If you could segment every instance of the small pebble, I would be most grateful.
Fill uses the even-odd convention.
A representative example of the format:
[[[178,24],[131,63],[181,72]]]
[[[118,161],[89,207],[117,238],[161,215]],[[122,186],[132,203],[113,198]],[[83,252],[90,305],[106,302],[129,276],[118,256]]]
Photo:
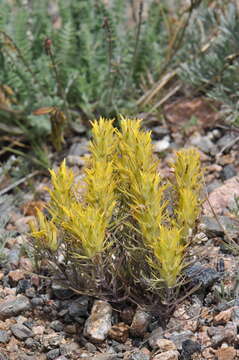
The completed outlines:
[[[32,331],[27,327],[24,325],[18,324],[16,324],[11,326],[11,330],[15,337],[20,340],[24,340],[28,338],[33,336],[34,335]]]
[[[47,352],[47,359],[52,360],[56,359],[60,354],[60,350],[58,349],[52,349],[54,350],[49,350],[51,351]]]
[[[3,343],[4,344],[8,342],[10,338],[10,336],[8,332],[4,330],[0,330],[0,343]]]
[[[64,327],[61,321],[57,320],[55,320],[50,323],[50,327],[54,330],[58,332],[62,331]]]

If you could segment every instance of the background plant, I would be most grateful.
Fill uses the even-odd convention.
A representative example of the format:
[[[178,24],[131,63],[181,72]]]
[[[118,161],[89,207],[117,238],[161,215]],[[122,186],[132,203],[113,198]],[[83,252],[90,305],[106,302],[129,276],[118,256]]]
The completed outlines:
[[[188,86],[195,96],[204,94],[220,102],[223,111],[227,119],[233,121],[237,119],[238,109],[237,86],[238,46],[237,42],[238,24],[238,11],[236,1],[218,1],[192,0],[188,3],[175,2],[172,7],[168,1],[151,0],[146,12],[146,2],[141,1],[131,17],[121,0],[111,0],[107,6],[104,1],[70,0],[66,3],[62,0],[48,1],[42,0],[40,4],[23,0],[14,3],[3,1],[0,6],[0,112],[1,116],[0,127],[4,134],[14,135],[14,141],[10,143],[1,140],[2,145],[9,151],[23,155],[31,161],[35,158],[35,162],[38,166],[49,167],[49,159],[45,145],[47,138],[58,152],[64,141],[63,132],[81,122],[100,116],[114,116],[144,112],[146,116],[156,111],[160,111],[164,103],[173,97],[188,95]],[[29,156],[29,147],[36,156]],[[22,140],[16,145],[15,138]]]
[[[14,236],[15,236],[15,231],[10,231],[6,229],[8,223],[10,218],[10,216],[6,215],[7,211],[11,210],[13,207],[13,198],[9,195],[4,195],[0,196],[0,267],[3,267],[3,265],[6,265],[8,259],[5,251],[5,246],[8,239]]]
[[[224,116],[228,122],[238,122],[238,77],[239,55],[238,37],[239,35],[239,13],[237,1],[218,1],[216,7],[214,1],[210,6],[206,7],[202,6],[198,8],[197,15],[195,12],[191,19],[191,23],[188,27],[186,33],[187,44],[184,49],[187,53],[186,61],[183,61],[181,65],[180,76],[182,80],[189,84],[193,89],[193,95],[204,94],[221,105],[221,109]]]
[[[116,0],[111,7],[106,7],[102,1],[93,1],[91,5],[87,0],[80,1],[70,0],[67,4],[60,0],[52,3],[52,10],[48,1],[44,0],[40,4],[24,1],[18,1],[14,6],[6,1],[1,3],[0,11],[1,15],[0,23],[1,45],[1,71],[0,75],[1,91],[1,111],[6,122],[10,120],[23,129],[24,133],[43,139],[46,133],[50,133],[51,122],[44,116],[37,118],[32,115],[33,110],[44,107],[51,107],[63,109],[70,118],[72,114],[69,109],[88,118],[101,114],[108,115],[127,108],[132,105],[128,95],[134,92],[136,98],[139,91],[139,83],[141,75],[149,65],[156,70],[161,60],[161,45],[152,40],[156,27],[159,33],[162,28],[162,16],[156,21],[155,15],[151,14],[147,22],[143,23],[142,18],[142,10],[137,14],[138,19],[131,29],[125,26],[126,20],[125,7],[121,1]],[[151,51],[151,57],[145,56],[147,51]],[[158,13],[162,7],[158,6]]]
[[[64,161],[57,171],[51,171],[52,183],[53,187],[49,191],[51,199],[47,207],[49,218],[38,210],[38,222],[32,225],[32,236],[35,242],[36,254],[38,258],[47,258],[54,269],[58,269],[70,286],[80,292],[116,300],[128,298],[135,301],[156,299],[157,303],[165,299],[170,302],[175,291],[182,284],[183,270],[187,265],[187,247],[190,245],[197,218],[200,212],[200,192],[202,184],[202,172],[200,167],[199,154],[194,148],[180,151],[173,166],[175,175],[172,182],[163,181],[157,171],[158,164],[153,155],[150,133],[140,129],[140,120],[121,119],[121,130],[114,129],[112,121],[101,119],[92,123],[93,138],[90,145],[91,155],[88,166],[85,170],[84,184],[75,184],[72,170],[67,168]],[[173,205],[173,212],[169,204]],[[83,192],[78,190],[83,187]]]
[[[0,6],[0,46],[1,50],[0,95],[1,129],[9,134],[13,128],[24,137],[36,153],[41,165],[47,167],[47,158],[42,150],[47,135],[52,134],[52,139],[58,138],[57,144],[53,142],[54,147],[59,150],[62,139],[63,128],[68,126],[71,120],[88,119],[97,116],[114,116],[120,113],[135,113],[138,109],[138,99],[161,77],[168,65],[174,63],[174,59],[182,40],[185,29],[192,12],[199,4],[193,0],[190,7],[181,12],[177,5],[174,14],[166,2],[151,1],[147,13],[144,7],[144,1],[140,1],[140,6],[134,11],[131,19],[126,11],[128,10],[120,0],[109,1],[110,5],[105,5],[104,1],[71,0],[66,3],[61,0],[51,1],[43,0],[39,3],[21,0],[13,4],[3,0]],[[32,114],[37,109],[38,117]]]

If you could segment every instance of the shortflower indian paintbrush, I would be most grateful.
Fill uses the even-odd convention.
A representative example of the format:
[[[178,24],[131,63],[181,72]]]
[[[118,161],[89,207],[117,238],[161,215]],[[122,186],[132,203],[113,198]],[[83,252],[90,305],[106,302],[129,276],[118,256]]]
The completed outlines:
[[[152,291],[159,285],[169,288],[176,287],[186,263],[187,249],[190,245],[190,233],[194,228],[201,209],[200,193],[202,188],[202,173],[199,153],[194,149],[184,149],[177,152],[175,162],[171,164],[174,171],[174,181],[162,179],[158,171],[158,161],[155,157],[150,132],[141,128],[141,120],[121,117],[120,130],[113,127],[113,121],[102,118],[92,123],[92,139],[89,146],[91,155],[84,172],[83,183],[75,184],[73,171],[67,168],[64,160],[58,170],[51,170],[52,189],[48,189],[51,199],[47,207],[50,220],[38,210],[36,223],[32,225],[32,235],[37,245],[38,251],[63,252],[67,267],[80,269],[78,273],[82,279],[81,283],[82,287],[85,279],[88,288],[90,278],[98,290],[100,282],[106,284],[105,276],[115,277],[122,284],[129,282],[130,266],[137,269],[137,258],[136,253],[140,250],[140,260],[144,265],[136,280],[130,280],[137,286],[143,276],[147,277]],[[114,294],[116,290],[113,279],[108,283]],[[79,197],[78,191],[80,187],[84,188],[83,196]],[[115,263],[120,257],[121,267],[116,268]],[[173,210],[169,211],[170,205]]]

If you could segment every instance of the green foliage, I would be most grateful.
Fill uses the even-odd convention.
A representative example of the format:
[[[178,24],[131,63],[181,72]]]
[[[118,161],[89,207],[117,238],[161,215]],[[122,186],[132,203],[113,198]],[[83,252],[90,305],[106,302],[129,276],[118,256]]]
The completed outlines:
[[[238,71],[238,11],[235,1],[191,1],[189,6],[181,7],[176,1],[173,11],[167,1],[151,1],[146,17],[141,6],[130,21],[127,11],[128,7],[120,0],[112,0],[108,6],[103,1],[75,0],[56,0],[54,7],[50,8],[48,0],[43,0],[39,3],[20,0],[12,3],[5,0],[0,3],[0,108],[1,122],[5,126],[11,124],[21,129],[33,149],[37,149],[51,136],[51,142],[57,151],[62,147],[64,127],[76,118],[91,119],[98,115],[108,116],[116,116],[120,113],[137,113],[141,105],[144,110],[159,95],[164,99],[168,84],[166,72],[176,69],[176,73],[180,72],[181,79],[192,86],[196,94],[204,93],[223,104],[222,108],[228,120],[236,120],[238,116],[238,91],[237,87]],[[52,113],[41,113],[39,117],[32,115],[35,109],[53,109],[63,116],[59,119],[53,119]],[[41,165],[46,167],[46,161],[40,160]],[[61,120],[66,116],[66,121]]]
[[[194,95],[204,93],[209,97],[221,103],[222,113],[229,122],[237,121],[239,117],[238,106],[239,95],[238,86],[239,46],[238,42],[239,32],[239,16],[238,7],[236,1],[226,2],[219,1],[217,5],[209,7],[202,5],[192,18],[186,33],[187,44],[184,48],[183,55],[187,53],[186,60],[182,62],[180,75],[182,79],[194,88]]]
[[[144,131],[140,128],[141,121],[122,118],[120,131],[113,127],[113,122],[102,118],[92,123],[93,129],[93,136],[90,146],[91,156],[85,169],[83,183],[75,183],[73,171],[67,168],[64,161],[57,171],[51,171],[52,189],[48,189],[51,198],[47,208],[50,218],[38,211],[38,221],[32,224],[32,237],[35,241],[37,256],[47,258],[61,268],[64,263],[64,273],[71,285],[83,292],[117,298],[123,296],[136,297],[143,294],[155,294],[158,298],[165,297],[165,289],[174,289],[178,287],[188,259],[187,250],[191,242],[192,234],[195,230],[196,221],[200,213],[200,193],[202,186],[202,174],[198,152],[193,149],[186,149],[178,152],[176,160],[173,164],[174,178],[171,184],[162,179],[158,173],[158,161],[154,158],[150,132]],[[63,257],[62,264],[58,263],[59,254]],[[173,205],[173,212],[169,210],[169,204]]]
[[[15,235],[15,233],[16,232],[7,230],[6,227],[9,221],[9,216],[5,215],[6,214],[6,210],[8,211],[12,208],[13,201],[12,197],[7,195],[2,195],[0,198],[0,267],[7,263],[7,257],[4,251],[4,248],[7,240]]]
[[[13,4],[3,0],[0,5],[0,110],[2,127],[6,130],[10,125],[19,128],[24,135],[24,141],[29,144],[36,159],[35,163],[46,168],[47,162],[43,155],[43,144],[49,139],[56,151],[60,151],[63,141],[63,132],[65,127],[76,118],[92,119],[100,114],[104,116],[115,116],[118,112],[133,111],[136,106],[135,102],[142,92],[140,86],[146,71],[152,72],[152,77],[157,78],[164,51],[162,45],[166,35],[163,24],[163,6],[154,1],[147,21],[142,19],[142,11],[137,14],[138,19],[129,26],[126,12],[127,8],[120,0],[114,0],[111,5],[105,5],[103,1],[73,0],[65,1],[57,0],[51,9],[47,0],[31,3],[21,0]],[[36,109],[37,116],[33,115]]]

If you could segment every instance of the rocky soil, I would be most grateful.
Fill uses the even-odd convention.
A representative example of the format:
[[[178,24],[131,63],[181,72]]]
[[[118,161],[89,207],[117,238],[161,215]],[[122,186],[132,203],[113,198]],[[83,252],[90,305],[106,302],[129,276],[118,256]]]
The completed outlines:
[[[211,206],[205,201],[196,245],[202,257],[198,258],[188,271],[188,276],[200,289],[178,305],[166,328],[162,328],[160,316],[128,304],[120,308],[107,302],[75,294],[47,277],[36,273],[28,249],[27,241],[28,221],[33,218],[35,204],[39,206],[48,199],[44,188],[49,182],[49,178],[38,177],[25,184],[20,184],[21,200],[15,189],[6,192],[10,196],[0,203],[0,212],[11,216],[5,228],[10,232],[0,258],[0,360],[59,360],[74,359],[115,360],[172,360],[209,359],[228,360],[239,359],[239,288],[238,255],[239,214],[236,199],[239,195],[239,143],[238,130],[229,131],[227,127],[220,125],[217,117],[206,108],[202,100],[195,103],[178,103],[166,108],[167,125],[160,125],[155,118],[147,122],[147,126],[151,129],[156,153],[161,159],[160,171],[163,175],[168,176],[168,163],[172,158],[172,153],[180,147],[192,145],[200,150],[205,173],[206,188]],[[72,144],[65,154],[68,165],[72,166],[79,179],[87,150],[87,140],[82,129],[78,133],[72,140]],[[229,248],[224,244],[229,238],[235,242],[234,248]],[[197,124],[190,123],[191,114],[196,114]]]

